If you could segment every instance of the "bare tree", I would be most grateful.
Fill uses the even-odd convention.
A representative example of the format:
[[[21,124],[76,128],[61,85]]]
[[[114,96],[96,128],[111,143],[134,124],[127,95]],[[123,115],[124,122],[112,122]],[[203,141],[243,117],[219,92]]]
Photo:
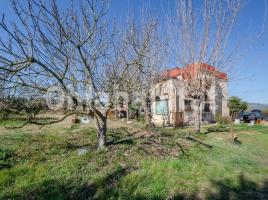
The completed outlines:
[[[15,93],[19,91],[30,91],[42,96],[48,92],[57,92],[57,95],[63,94],[65,103],[71,101],[73,105],[70,109],[70,112],[61,119],[46,123],[42,123],[32,120],[25,123],[25,125],[29,123],[43,125],[56,123],[63,120],[70,115],[88,115],[94,118],[96,130],[98,138],[98,147],[103,148],[106,143],[107,117],[109,111],[116,102],[118,92],[124,88],[130,88],[129,84],[140,82],[139,75],[144,74],[153,66],[150,60],[156,50],[151,50],[154,44],[155,38],[155,31],[157,24],[154,20],[145,21],[141,26],[134,25],[134,19],[129,25],[130,29],[124,35],[124,39],[117,37],[117,41],[113,31],[113,27],[109,27],[105,17],[108,10],[108,5],[106,1],[88,0],[80,1],[78,5],[71,4],[67,10],[59,10],[56,0],[45,1],[27,0],[27,4],[21,5],[21,1],[13,1],[13,8],[18,19],[18,23],[8,24],[7,25],[4,14],[0,23],[1,30],[9,37],[0,37],[0,80],[5,82],[7,88],[11,88]],[[54,91],[56,85],[59,91]],[[135,86],[131,85],[132,92]],[[79,5],[79,11],[76,10]]]
[[[212,84],[217,80],[216,74],[220,73],[220,71],[229,72],[232,68],[230,62],[234,59],[239,43],[235,44],[230,49],[230,36],[234,27],[237,15],[241,7],[241,0],[206,0],[199,2],[202,5],[194,5],[195,1],[189,0],[179,0],[175,19],[169,16],[168,23],[168,31],[170,34],[170,42],[173,55],[177,63],[178,63],[185,67],[183,76],[185,81],[187,96],[193,99],[195,107],[195,128],[197,132],[200,132],[201,117],[200,116],[200,104],[204,101],[206,93],[210,89]]]
[[[8,37],[1,37],[0,42],[0,70],[9,74],[8,76],[1,76],[1,81],[8,81],[8,87],[25,88],[30,88],[41,95],[48,91],[53,86],[57,86],[69,96],[77,103],[79,99],[83,104],[85,110],[74,110],[70,113],[62,118],[63,119],[73,114],[86,114],[92,116],[96,123],[96,130],[98,137],[98,147],[101,148],[106,145],[107,113],[111,107],[110,103],[104,102],[100,95],[107,87],[107,82],[103,80],[103,72],[110,70],[107,64],[109,52],[109,46],[111,38],[105,18],[108,8],[107,2],[92,0],[80,1],[79,6],[79,11],[75,10],[77,5],[71,5],[65,11],[59,10],[56,0],[46,1],[28,0],[22,6],[21,1],[13,1],[13,6],[18,22],[10,25],[6,23],[4,14],[0,24],[1,29]]]
[[[160,27],[157,19],[151,16],[149,11],[145,12],[144,9],[141,14],[140,21],[139,25],[135,20],[134,15],[129,15],[131,16],[127,22],[128,24],[127,28],[125,32],[123,32],[123,40],[122,45],[120,49],[120,56],[122,68],[123,68],[121,77],[123,81],[122,84],[122,91],[126,92],[127,112],[127,120],[129,120],[129,108],[134,100],[138,98],[146,109],[146,103],[149,97],[151,85],[156,77],[159,77],[161,67],[165,60],[163,54],[165,46],[159,35],[159,29]]]

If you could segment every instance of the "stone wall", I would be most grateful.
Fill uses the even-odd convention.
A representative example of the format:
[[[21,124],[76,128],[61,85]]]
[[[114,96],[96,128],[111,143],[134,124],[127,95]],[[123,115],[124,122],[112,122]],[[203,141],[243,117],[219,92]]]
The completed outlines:
[[[152,121],[157,124],[166,125],[173,125],[174,119],[177,112],[183,112],[184,118],[184,123],[188,124],[192,124],[194,119],[193,111],[194,113],[193,101],[187,97],[186,97],[185,93],[184,81],[180,79],[170,79],[163,82],[157,84],[152,88],[151,93],[153,98],[152,105]],[[227,93],[227,81],[222,80],[217,78],[212,86],[208,92],[208,99],[202,103],[200,108],[203,121],[211,122],[215,121],[217,115],[221,115],[224,116],[228,115],[227,98],[228,98]],[[167,113],[163,115],[156,114],[157,101],[161,100],[167,100]],[[185,100],[188,100],[192,102],[192,110],[187,110],[185,106]],[[205,104],[208,103],[210,112],[204,112]]]

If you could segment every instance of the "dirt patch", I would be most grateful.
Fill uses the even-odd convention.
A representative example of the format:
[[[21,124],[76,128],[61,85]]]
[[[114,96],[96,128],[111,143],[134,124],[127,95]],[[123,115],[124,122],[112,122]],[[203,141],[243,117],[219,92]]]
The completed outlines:
[[[112,120],[108,119],[107,123],[107,127],[108,129],[112,129],[124,127],[131,127],[133,126],[133,122],[132,121],[129,125],[125,120],[118,119],[120,120]],[[58,123],[56,123],[50,126],[56,127],[60,127],[69,128],[73,125],[72,120],[73,119],[75,115],[68,117],[62,121]],[[94,121],[91,117],[88,124],[78,124],[81,125],[83,127],[95,127]],[[52,117],[56,119],[60,119],[65,116],[60,114],[59,114],[56,114],[52,115],[46,115],[46,117]]]
[[[247,131],[241,131],[237,132],[238,134],[245,135],[252,135],[261,134],[257,131],[253,130],[249,130]]]

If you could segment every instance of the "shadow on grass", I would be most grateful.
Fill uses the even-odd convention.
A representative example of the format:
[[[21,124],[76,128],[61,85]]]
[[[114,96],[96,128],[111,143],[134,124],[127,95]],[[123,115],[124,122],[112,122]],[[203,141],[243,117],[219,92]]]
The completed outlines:
[[[122,178],[132,172],[132,170],[128,168],[120,168],[99,181],[89,185],[80,185],[77,183],[69,181],[70,182],[64,184],[56,180],[48,180],[43,182],[38,185],[34,185],[30,188],[26,188],[18,193],[13,193],[5,196],[1,199],[47,199],[45,200],[54,199],[77,199],[81,200],[86,199],[149,199],[157,200],[159,199],[187,200],[199,200],[204,199],[208,200],[212,199],[219,200],[248,200],[246,199],[263,200],[268,199],[268,181],[264,182],[261,186],[247,179],[241,174],[239,178],[238,184],[234,184],[230,179],[225,179],[221,181],[211,181],[212,185],[216,188],[215,192],[207,193],[202,199],[198,193],[187,194],[179,193],[169,198],[160,194],[150,194],[148,196],[134,192],[132,187],[132,193],[128,193],[128,188],[121,188],[125,186],[118,187],[118,184]],[[134,191],[136,186],[134,186]]]
[[[2,197],[0,195],[0,199],[37,199],[49,200],[60,199],[58,200],[65,199],[77,199],[81,200],[88,199],[106,199],[106,197],[112,197],[117,198],[117,192],[116,187],[121,178],[122,178],[131,172],[132,170],[128,168],[121,168],[106,176],[106,177],[92,184],[86,185],[80,185],[77,182],[69,180],[68,183],[65,183],[55,179],[50,180],[46,180],[37,185],[33,185],[30,187],[24,188],[17,193],[7,194]]]
[[[261,186],[254,182],[249,180],[241,173],[239,177],[239,180],[238,185],[233,185],[229,183],[232,182],[228,179],[223,180],[225,181],[212,181],[212,184],[216,186],[217,190],[217,193],[211,194],[208,199],[234,199],[238,200],[253,199],[268,199],[268,180],[261,184]]]
[[[197,200],[201,199],[212,200],[253,200],[264,200],[268,199],[268,180],[263,183],[260,185],[254,182],[249,180],[244,177],[243,173],[241,173],[239,177],[239,179],[238,184],[234,185],[230,179],[225,179],[221,181],[216,181],[214,180],[210,183],[216,188],[216,192],[212,192],[208,194],[207,194],[205,198],[200,198],[199,195],[195,194],[185,195],[179,194],[171,199],[182,200]]]

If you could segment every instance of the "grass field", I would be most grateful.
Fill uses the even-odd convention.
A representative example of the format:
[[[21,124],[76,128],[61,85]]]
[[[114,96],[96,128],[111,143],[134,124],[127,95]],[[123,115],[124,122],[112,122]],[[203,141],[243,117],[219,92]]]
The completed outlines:
[[[22,123],[22,121],[1,121],[0,126],[0,199],[244,199],[268,199],[268,126],[258,126],[250,127],[246,125],[242,125],[235,127],[241,144],[235,144],[231,142],[229,133],[222,132],[214,133],[205,133],[198,135],[192,135],[190,129],[185,129],[157,128],[153,134],[133,124],[128,127],[109,129],[108,136],[109,146],[103,151],[96,150],[96,135],[92,128],[77,125],[69,127],[51,126],[40,129],[36,126],[30,126],[19,129],[7,129],[3,127]],[[212,149],[197,142],[188,140],[186,136],[193,136],[214,147]]]

